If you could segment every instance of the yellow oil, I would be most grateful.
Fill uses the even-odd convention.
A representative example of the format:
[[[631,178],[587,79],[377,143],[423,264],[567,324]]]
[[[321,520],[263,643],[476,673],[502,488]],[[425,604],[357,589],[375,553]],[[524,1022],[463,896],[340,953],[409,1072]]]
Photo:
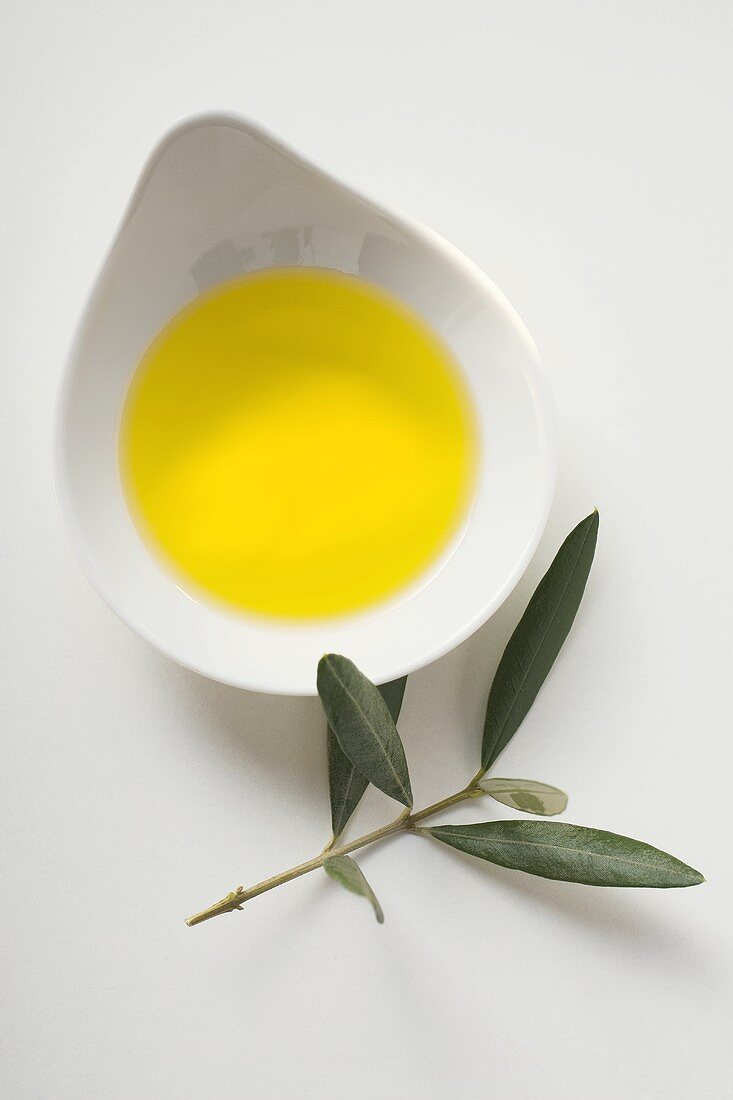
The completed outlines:
[[[444,550],[462,523],[472,492],[477,449],[475,420],[464,382],[447,349],[421,320],[385,292],[359,279],[323,269],[269,269],[226,283],[196,299],[164,327],[139,363],[124,404],[120,434],[120,465],[128,504],[142,533],[192,595],[207,595],[245,612],[301,620],[344,614],[380,602],[419,577]]]

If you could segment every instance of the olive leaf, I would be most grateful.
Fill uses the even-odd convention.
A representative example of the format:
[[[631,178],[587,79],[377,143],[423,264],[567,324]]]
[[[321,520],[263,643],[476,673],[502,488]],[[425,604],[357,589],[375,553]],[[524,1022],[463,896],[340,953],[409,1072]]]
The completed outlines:
[[[333,836],[335,840],[342,833],[363,795],[369,782],[356,768],[342,750],[330,726],[327,730],[327,745],[330,801]],[[401,709],[407,680],[406,676],[377,687],[386,704],[396,725]]]
[[[338,855],[328,858],[323,865],[325,870],[334,880],[338,882],[351,892],[364,897],[371,903],[378,923],[384,923],[384,916],[380,905],[372,889],[358,865],[349,855]]]
[[[403,746],[387,704],[377,688],[348,658],[337,654],[326,654],[319,662],[317,674],[317,689],[330,726],[344,754],[363,776],[386,794],[410,809],[413,803],[408,770]]]
[[[693,886],[705,881],[702,875],[676,858],[645,843],[609,832],[563,823],[511,820],[468,825],[442,826],[421,830],[449,846],[492,863],[546,878],[597,886],[667,888]]]
[[[529,813],[546,816],[552,816],[562,813],[567,807],[567,795],[558,788],[531,780],[495,778],[484,778],[479,782],[478,787],[499,802],[514,809]]]
[[[563,644],[573,622],[581,600],[594,556],[599,523],[598,511],[594,511],[569,534],[537,588],[505,649],[490,690],[485,721],[482,750],[482,767],[485,772],[513,737],[532,705]]]

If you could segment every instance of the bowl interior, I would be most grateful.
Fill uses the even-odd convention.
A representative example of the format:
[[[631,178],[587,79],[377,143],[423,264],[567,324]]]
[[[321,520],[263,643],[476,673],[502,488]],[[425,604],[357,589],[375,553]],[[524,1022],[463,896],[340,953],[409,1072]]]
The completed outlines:
[[[209,116],[181,124],[159,144],[144,171],[81,322],[59,399],[54,456],[55,483],[62,516],[80,561],[102,596],[126,622],[180,663],[219,680],[262,691],[313,695],[317,660],[324,651],[344,652],[379,683],[429,663],[471,633],[500,605],[525,568],[543,529],[554,486],[555,456],[551,398],[534,346],[512,308],[484,275],[447,243],[421,226],[383,210],[321,172],[257,128],[236,118]],[[117,430],[122,401],[131,375],[150,341],[168,319],[203,290],[253,269],[296,265],[328,267],[353,274],[385,288],[420,314],[442,336],[463,368],[475,402],[484,442],[474,506],[459,540],[420,582],[386,603],[352,616],[308,624],[282,623],[249,617],[191,598],[149,553],[133,527],[122,493],[117,460]]]

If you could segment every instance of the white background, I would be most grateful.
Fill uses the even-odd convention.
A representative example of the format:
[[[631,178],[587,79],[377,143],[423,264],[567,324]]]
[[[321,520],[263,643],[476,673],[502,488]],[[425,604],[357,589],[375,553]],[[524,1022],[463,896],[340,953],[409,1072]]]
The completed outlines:
[[[8,1100],[322,1097],[729,1097],[731,939],[729,794],[731,646],[731,127],[733,16],[728,0],[515,2],[196,0],[128,2],[13,0],[2,9],[0,159],[2,209],[1,434],[3,713],[1,923],[3,1053],[0,1091]],[[475,862],[409,836],[364,853],[362,864],[383,903],[386,925],[319,872],[257,900],[246,910],[188,930],[182,918],[242,882],[253,882],[319,850],[328,835],[324,726],[317,701],[253,696],[210,683],[167,662],[115,620],[83,579],[60,531],[49,482],[49,435],[53,400],[73,326],[143,160],[162,129],[183,113],[222,107],[249,114],[348,181],[435,227],[487,270],[522,314],[549,368],[558,405],[561,463],[557,497],[545,537],[523,583],[495,619],[456,652],[411,678],[401,723],[419,805],[449,792],[474,772],[488,684],[506,638],[563,535],[596,504],[602,512],[598,554],[577,625],[532,713],[501,761],[500,773],[554,782],[571,792],[568,819],[645,838],[700,868],[710,881],[690,891],[615,892],[547,882]],[[374,794],[359,815],[363,828],[385,821],[394,808]],[[502,810],[486,803],[453,811],[453,820],[476,820]]]

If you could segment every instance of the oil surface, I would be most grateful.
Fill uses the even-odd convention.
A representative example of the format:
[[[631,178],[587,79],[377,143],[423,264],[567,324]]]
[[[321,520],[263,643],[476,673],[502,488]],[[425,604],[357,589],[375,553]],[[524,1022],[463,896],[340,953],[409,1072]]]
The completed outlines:
[[[141,360],[124,404],[120,435],[120,463],[127,502],[143,535],[192,594],[207,594],[241,610],[280,618],[307,619],[346,613],[374,604],[415,580],[444,550],[461,525],[471,495],[477,448],[475,420],[464,382],[449,353],[428,327],[395,299],[359,279],[323,269],[298,268],[262,271],[222,285],[195,300],[163,328]]]

